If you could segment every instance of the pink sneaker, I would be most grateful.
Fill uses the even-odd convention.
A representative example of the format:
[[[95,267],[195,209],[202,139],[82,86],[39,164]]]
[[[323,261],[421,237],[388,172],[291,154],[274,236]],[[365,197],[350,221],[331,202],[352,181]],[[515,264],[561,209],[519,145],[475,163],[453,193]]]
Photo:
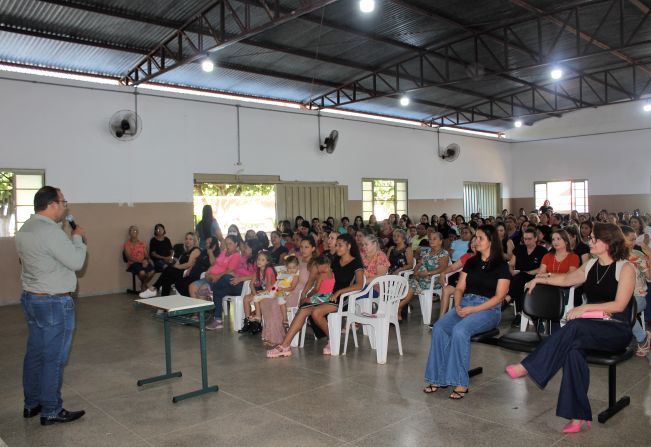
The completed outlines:
[[[331,351],[330,344],[329,342],[328,345],[327,343],[323,349],[323,355],[331,355]]]
[[[269,350],[265,353],[267,358],[271,358],[288,357],[293,355],[293,354],[290,347],[284,347],[281,345],[279,345],[274,348]]]

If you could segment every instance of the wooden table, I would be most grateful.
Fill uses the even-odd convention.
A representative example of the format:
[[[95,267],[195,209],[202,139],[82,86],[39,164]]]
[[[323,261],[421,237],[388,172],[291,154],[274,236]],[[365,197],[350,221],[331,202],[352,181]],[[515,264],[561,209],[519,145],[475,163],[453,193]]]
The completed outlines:
[[[202,375],[202,388],[194,391],[173,397],[172,401],[176,403],[182,400],[208,393],[218,391],[218,386],[208,386],[206,351],[205,324],[205,312],[214,309],[214,304],[210,301],[206,301],[179,295],[172,295],[162,297],[134,300],[138,303],[158,309],[163,310],[164,337],[166,370],[165,374],[145,379],[141,379],[137,381],[137,386],[183,376],[181,371],[173,372],[171,362],[171,350],[169,322],[170,318],[197,313],[199,314],[199,331]]]

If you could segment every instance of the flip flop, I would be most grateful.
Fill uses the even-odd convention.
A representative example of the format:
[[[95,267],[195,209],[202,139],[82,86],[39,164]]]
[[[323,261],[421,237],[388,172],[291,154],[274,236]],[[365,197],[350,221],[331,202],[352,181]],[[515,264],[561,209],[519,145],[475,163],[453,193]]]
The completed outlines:
[[[453,390],[449,396],[450,399],[455,400],[459,400],[465,397],[466,394],[469,393],[469,389],[464,390],[466,391]]]
[[[427,394],[431,394],[436,392],[442,387],[432,384],[428,384],[423,390],[424,393]]]

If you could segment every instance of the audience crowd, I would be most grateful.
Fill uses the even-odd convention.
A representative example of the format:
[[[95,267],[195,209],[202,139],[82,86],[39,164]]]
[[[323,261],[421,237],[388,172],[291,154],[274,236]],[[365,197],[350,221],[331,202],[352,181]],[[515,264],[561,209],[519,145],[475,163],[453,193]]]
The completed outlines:
[[[628,261],[626,269],[635,277],[634,296],[638,312],[642,314],[650,299],[651,225],[639,211],[612,213],[602,209],[595,215],[573,211],[569,214],[556,213],[547,202],[540,210],[511,212],[504,210],[497,216],[446,214],[429,216],[424,214],[414,221],[408,216],[393,214],[379,222],[373,214],[366,222],[361,216],[307,220],[301,216],[281,221],[269,237],[265,231],[246,230],[243,237],[238,226],[230,225],[225,236],[207,204],[194,232],[188,232],[182,244],[172,245],[162,224],[156,224],[148,247],[138,238],[139,228],[131,226],[123,251],[128,270],[140,279],[143,298],[169,294],[174,287],[179,294],[215,301],[215,315],[205,328],[212,330],[222,329],[222,299],[227,296],[241,295],[245,284],[250,284],[245,299],[245,319],[240,334],[260,334],[269,358],[292,356],[290,343],[308,322],[317,338],[328,337],[328,314],[337,311],[342,295],[360,290],[375,277],[390,274],[401,274],[409,277],[409,290],[399,306],[398,320],[406,319],[412,297],[435,289],[441,302],[437,323],[433,324],[432,343],[426,374],[426,394],[453,384],[451,399],[461,399],[469,391],[467,374],[471,334],[497,326],[503,309],[511,303],[515,308],[512,324],[519,327],[526,289],[541,283],[564,285],[573,277],[575,307],[582,308],[583,287],[592,283],[587,274],[596,259]],[[513,378],[529,373],[540,386],[545,384],[562,363],[549,364],[547,352],[531,355],[520,365],[511,365],[509,373]],[[560,399],[561,414],[575,421],[590,420],[589,405]],[[649,356],[651,332],[644,330],[640,320],[633,329],[639,357]],[[625,247],[609,258],[607,246],[597,253],[597,228],[605,241],[625,240]],[[572,325],[574,337],[587,337],[585,323]],[[566,329],[556,342],[560,347],[570,335]],[[617,305],[612,305],[614,312],[627,305],[618,295]],[[594,299],[594,287],[585,291],[589,301]],[[329,355],[332,349],[327,341],[322,353]],[[619,290],[613,276],[612,292]]]

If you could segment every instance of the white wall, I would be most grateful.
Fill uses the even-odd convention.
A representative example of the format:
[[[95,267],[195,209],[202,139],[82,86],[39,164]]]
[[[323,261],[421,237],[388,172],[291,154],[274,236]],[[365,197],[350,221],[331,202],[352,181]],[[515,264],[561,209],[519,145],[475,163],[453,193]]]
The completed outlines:
[[[133,96],[113,87],[80,88],[42,83],[42,78],[12,75],[18,79],[0,79],[0,130],[2,137],[1,168],[45,168],[48,183],[62,188],[71,203],[191,202],[193,173],[236,173],[236,107],[206,99],[182,99],[174,95],[163,97],[144,91],[139,96],[139,113],[143,122],[142,134],[135,141],[127,143],[117,141],[108,133],[107,124],[111,114],[122,109],[133,109]],[[263,110],[243,106],[240,110],[242,174],[278,175],[285,180],[336,181],[349,186],[349,200],[361,200],[361,177],[388,177],[409,179],[409,199],[446,199],[463,197],[462,184],[464,180],[502,182],[505,198],[510,195],[511,159],[508,143],[458,135],[440,134],[441,146],[455,141],[462,146],[461,157],[454,163],[443,162],[436,155],[436,134],[429,130],[322,116],[321,127],[323,137],[333,128],[340,130],[339,146],[334,154],[327,155],[317,150],[317,119],[312,113]]]
[[[507,134],[508,139],[533,140],[511,143],[513,169],[511,197],[533,197],[533,181],[577,179],[589,179],[589,195],[651,194],[651,113],[643,113],[641,101],[593,109],[586,109],[568,114],[559,119],[551,118],[537,123],[532,126],[515,129]]]

